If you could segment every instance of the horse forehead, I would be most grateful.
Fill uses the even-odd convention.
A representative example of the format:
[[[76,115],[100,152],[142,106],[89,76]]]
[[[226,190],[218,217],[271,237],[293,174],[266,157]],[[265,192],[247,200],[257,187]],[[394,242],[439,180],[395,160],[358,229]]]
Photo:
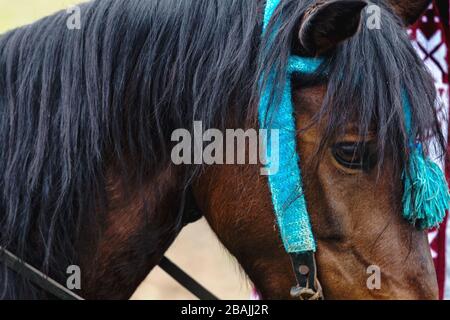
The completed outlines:
[[[327,84],[323,84],[319,85],[295,89],[293,92],[293,100],[295,107],[296,120],[298,129],[302,130],[305,126],[309,129],[302,134],[303,141],[315,141],[321,134],[320,129],[321,131],[320,124],[316,125],[310,126],[310,121],[315,117],[322,107],[327,90]],[[361,137],[360,125],[356,119],[354,121],[349,120],[344,130],[342,138],[351,141],[364,139],[367,140],[372,140],[376,138],[376,129],[372,125],[368,128],[369,130],[364,137]],[[326,121],[326,114],[323,120]]]
[[[295,107],[296,114],[311,116],[311,117],[320,111],[325,96],[327,91],[327,86],[324,84],[320,85],[301,88],[298,88],[293,91],[293,100]]]

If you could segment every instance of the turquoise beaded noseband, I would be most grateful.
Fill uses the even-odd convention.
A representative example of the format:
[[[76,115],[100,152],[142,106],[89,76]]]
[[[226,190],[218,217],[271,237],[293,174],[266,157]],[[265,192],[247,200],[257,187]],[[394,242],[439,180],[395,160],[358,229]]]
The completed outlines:
[[[291,292],[294,297],[305,299],[318,299],[322,298],[321,288],[316,276],[316,267],[314,255],[317,249],[307,208],[306,200],[304,195],[299,155],[297,154],[296,129],[290,77],[294,73],[310,74],[316,72],[324,60],[318,58],[310,58],[291,55],[288,61],[286,83],[280,100],[278,105],[274,105],[272,100],[276,76],[272,74],[262,90],[259,107],[259,118],[260,128],[279,131],[279,163],[277,172],[270,172],[271,164],[267,165],[269,185],[278,226],[285,249],[290,255],[292,260],[295,274],[298,282]],[[411,147],[410,156],[403,175],[404,190],[403,203],[403,214],[404,218],[423,229],[436,227],[444,220],[445,212],[449,209],[450,197],[447,183],[441,169],[434,163],[425,157],[421,146],[415,144],[415,138],[411,136]],[[263,32],[265,33],[276,9],[281,0],[267,0],[264,17]],[[403,97],[404,103],[405,127],[412,136],[412,112],[410,102],[405,92]],[[266,158],[270,160],[272,140],[271,135],[265,148]]]

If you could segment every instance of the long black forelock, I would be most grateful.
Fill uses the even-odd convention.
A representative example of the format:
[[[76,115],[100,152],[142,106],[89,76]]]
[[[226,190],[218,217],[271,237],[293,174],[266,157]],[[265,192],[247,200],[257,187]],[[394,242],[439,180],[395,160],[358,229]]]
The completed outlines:
[[[431,141],[440,156],[445,156],[445,141],[440,127],[436,109],[437,97],[433,79],[413,47],[401,21],[383,1],[378,0],[370,2],[379,6],[381,10],[381,29],[374,29],[367,25],[367,16],[363,10],[361,27],[358,33],[350,39],[342,43],[334,50],[325,56],[323,66],[314,74],[305,76],[310,84],[319,84],[326,80],[327,91],[322,108],[314,118],[315,122],[326,120],[324,132],[317,151],[318,156],[337,139],[344,134],[345,129],[349,123],[356,124],[361,137],[369,136],[374,130],[377,136],[378,150],[378,164],[381,172],[384,162],[389,161],[394,165],[394,171],[397,176],[401,176],[405,162],[409,155],[411,137],[418,143],[422,143],[427,151]],[[259,88],[263,87],[269,79],[266,71],[269,67],[277,76],[276,82],[279,86],[272,92],[274,104],[279,98],[276,93],[281,91],[286,79],[286,66],[290,53],[291,45],[296,39],[298,23],[306,10],[315,0],[301,1],[283,0],[273,17],[261,46],[260,67],[260,76],[266,81]],[[406,133],[403,94],[407,95],[410,101],[413,115],[412,134]],[[295,75],[300,79],[304,75]]]

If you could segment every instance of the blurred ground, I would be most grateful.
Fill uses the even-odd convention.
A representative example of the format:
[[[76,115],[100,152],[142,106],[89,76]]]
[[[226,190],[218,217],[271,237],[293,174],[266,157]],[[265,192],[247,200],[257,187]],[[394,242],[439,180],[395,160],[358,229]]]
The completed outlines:
[[[206,222],[203,220],[188,227],[184,230],[168,252],[168,257],[221,299],[248,299],[250,295],[250,288],[245,278],[238,268],[236,264],[219,243]],[[69,5],[84,2],[83,0],[0,0],[0,33],[34,21],[57,10],[66,9]],[[133,299],[193,299],[194,297],[158,268],[156,268],[133,296]]]

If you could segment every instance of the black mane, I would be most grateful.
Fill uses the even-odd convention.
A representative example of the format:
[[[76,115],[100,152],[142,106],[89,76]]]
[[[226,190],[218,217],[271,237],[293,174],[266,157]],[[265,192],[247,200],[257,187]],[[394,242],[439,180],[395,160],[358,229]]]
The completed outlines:
[[[171,132],[178,128],[191,128],[194,120],[202,121],[205,128],[223,128],[230,117],[241,123],[256,117],[255,102],[259,94],[258,79],[275,68],[281,76],[291,47],[293,32],[309,1],[283,0],[282,9],[277,12],[286,21],[275,39],[260,39],[264,1],[232,0],[98,0],[81,5],[82,30],[69,30],[66,26],[68,14],[63,11],[32,24],[12,31],[0,37],[0,181],[0,245],[9,248],[44,271],[56,274],[58,266],[73,264],[77,259],[74,248],[81,228],[95,222],[94,212],[107,207],[105,191],[105,168],[112,165],[129,180],[138,183],[150,179],[170,162]],[[409,94],[414,111],[414,131],[423,142],[431,135],[440,136],[433,107],[435,96],[433,82],[412,47],[405,32],[400,30],[398,20],[387,10],[383,10],[383,30],[373,31],[363,27],[357,36],[343,44],[325,60],[329,73],[329,91],[321,114],[331,114],[324,144],[336,136],[344,123],[358,114],[362,133],[366,132],[372,123],[376,123],[382,155],[390,148],[396,163],[407,154],[401,99],[402,87]],[[0,282],[5,296],[25,296],[12,279],[0,272]],[[185,181],[198,171],[194,168],[186,173]]]

